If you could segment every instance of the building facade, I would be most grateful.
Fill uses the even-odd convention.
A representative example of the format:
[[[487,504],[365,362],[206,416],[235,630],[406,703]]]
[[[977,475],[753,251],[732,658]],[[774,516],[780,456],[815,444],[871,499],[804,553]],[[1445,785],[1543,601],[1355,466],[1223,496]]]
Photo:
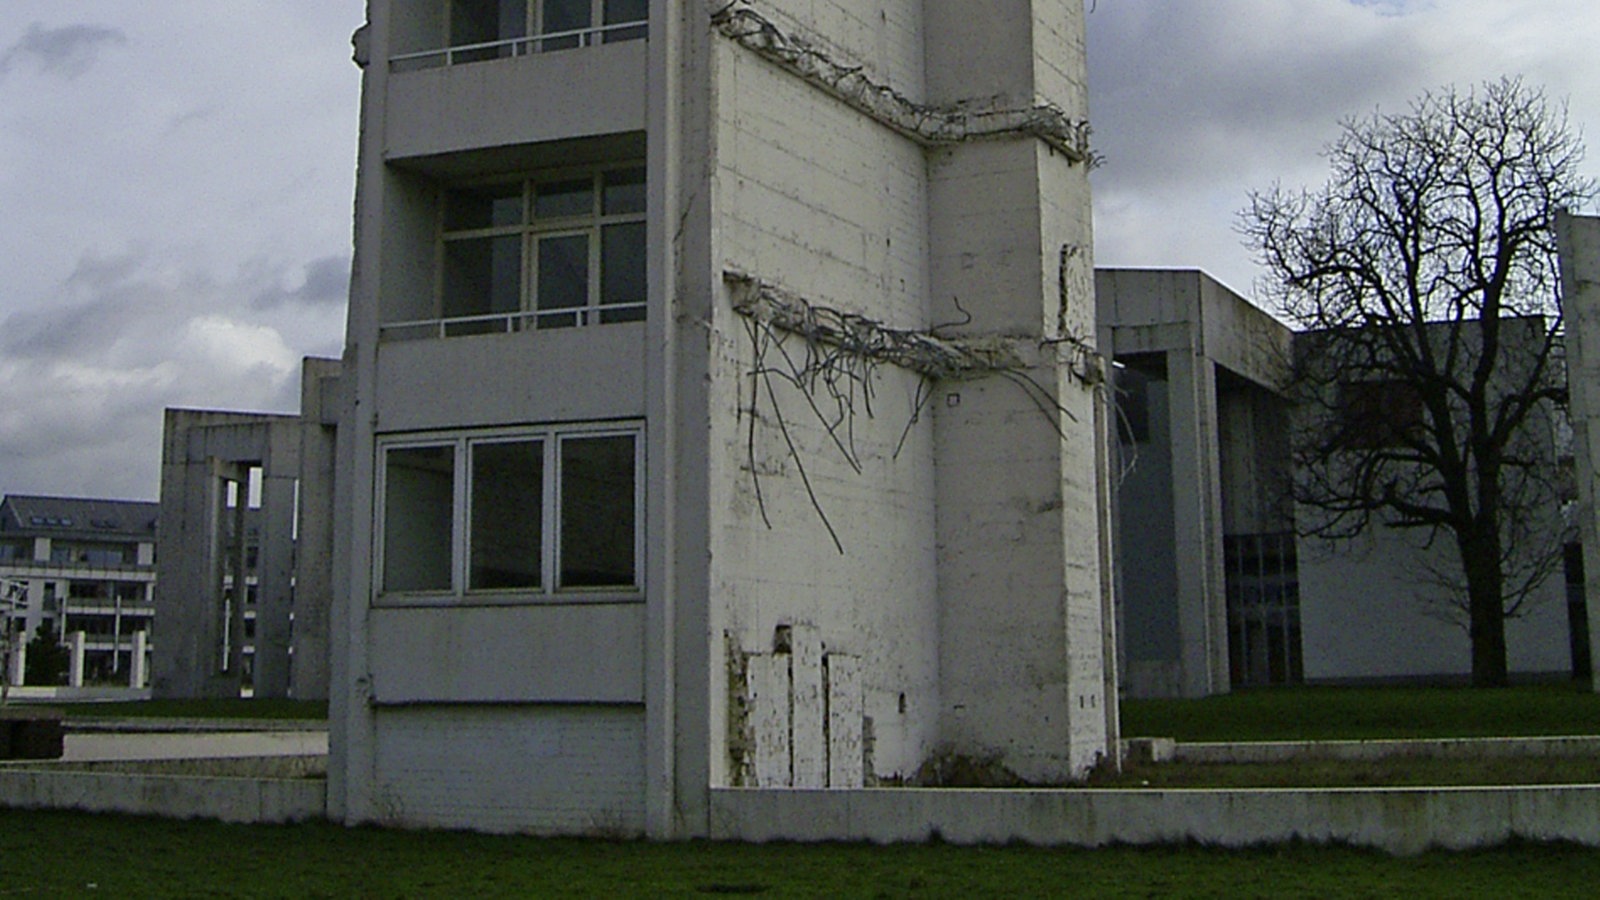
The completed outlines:
[[[957,0],[842,2],[372,0],[354,45],[365,76],[349,326],[336,529],[330,810],[334,818],[505,830],[707,835],[714,788],[848,788],[927,779],[958,758],[1021,781],[1058,783],[1081,775],[1115,746],[1103,369],[1095,347],[1081,0],[1004,0],[977,14]]]
[[[1108,269],[1097,272],[1100,343],[1114,354],[1120,411],[1117,544],[1123,684],[1129,696],[1148,697],[1204,696],[1242,687],[1278,684],[1463,680],[1470,671],[1470,644],[1447,577],[1460,564],[1448,539],[1428,539],[1422,530],[1374,526],[1352,541],[1330,541],[1308,535],[1318,511],[1293,503],[1293,431],[1316,412],[1294,406],[1285,391],[1295,353],[1328,335],[1296,333],[1198,270]],[[1586,663],[1573,644],[1588,642],[1586,618],[1572,611],[1558,567],[1533,590],[1507,625],[1508,665],[1515,677],[1557,677],[1581,671]],[[1558,560],[1567,530],[1559,497],[1554,490],[1527,506],[1516,560]],[[1520,440],[1523,457],[1537,459],[1551,486],[1558,480],[1557,411],[1551,407],[1532,419]],[[1548,323],[1526,318],[1504,325],[1505,339],[1536,347]],[[1370,384],[1328,379],[1349,396]]]
[[[26,605],[13,612],[14,641],[26,644],[44,624],[62,640],[74,632],[83,632],[81,681],[91,683],[128,685],[135,663],[136,645],[141,656],[154,644],[157,503],[134,501],[13,495],[0,499],[0,580],[24,588]],[[138,671],[145,671],[146,659],[138,661]]]

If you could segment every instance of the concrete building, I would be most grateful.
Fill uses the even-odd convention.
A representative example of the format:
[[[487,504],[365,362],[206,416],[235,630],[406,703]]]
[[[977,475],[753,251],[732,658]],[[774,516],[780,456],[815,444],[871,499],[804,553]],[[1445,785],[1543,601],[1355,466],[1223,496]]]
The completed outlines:
[[[1410,529],[1378,528],[1347,544],[1296,535],[1317,513],[1292,504],[1290,428],[1307,411],[1294,409],[1281,393],[1294,353],[1315,335],[1297,334],[1197,270],[1107,269],[1096,273],[1101,345],[1114,353],[1121,416],[1117,545],[1123,684],[1129,696],[1201,696],[1265,684],[1460,679],[1471,671],[1465,625],[1449,617],[1448,589],[1435,575],[1458,566],[1453,545]],[[1584,625],[1570,615],[1560,572],[1540,585],[1520,616],[1507,622],[1508,665],[1519,676],[1560,675],[1579,667],[1572,640],[1587,640]],[[1557,470],[1556,423],[1547,416],[1528,429],[1529,452]],[[1557,497],[1536,507],[1544,521],[1532,530],[1557,545],[1564,530]],[[1537,332],[1545,323],[1527,319],[1524,326]]]
[[[26,604],[13,614],[14,640],[24,644],[46,623],[65,641],[72,633],[82,632],[82,646],[71,645],[78,682],[129,684],[134,669],[144,672],[155,611],[157,503],[135,501],[13,495],[0,499],[0,581],[24,587]]]
[[[340,361],[308,358],[302,366],[302,411],[297,415],[170,409],[166,411],[162,460],[159,595],[167,640],[155,655],[151,690],[158,697],[256,696],[319,699],[328,696],[327,614],[330,606],[333,483]]]
[[[715,788],[850,788],[938,777],[953,760],[1003,778],[1055,783],[1078,776],[1115,746],[1103,369],[1095,345],[1081,0],[1005,0],[974,11],[957,0],[846,2],[372,0],[354,45],[365,74],[337,516],[330,801],[333,818],[503,830],[708,835]]]

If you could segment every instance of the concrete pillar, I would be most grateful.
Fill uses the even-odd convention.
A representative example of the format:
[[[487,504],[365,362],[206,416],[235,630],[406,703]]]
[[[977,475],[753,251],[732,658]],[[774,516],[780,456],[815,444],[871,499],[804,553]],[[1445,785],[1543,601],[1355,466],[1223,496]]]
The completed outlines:
[[[69,655],[69,668],[68,687],[82,687],[84,680],[84,670],[86,635],[84,631],[74,631],[69,634],[67,640]]]
[[[7,683],[13,686],[18,686],[24,684],[27,646],[25,642],[15,639],[15,644],[11,648],[7,664]]]
[[[1574,435],[1575,479],[1577,483],[1579,504],[1579,532],[1583,555],[1593,689],[1600,693],[1600,499],[1600,403],[1600,218],[1562,214],[1557,221],[1566,344],[1571,423]]]
[[[1176,575],[1182,694],[1195,698],[1229,690],[1224,573],[1222,555],[1222,511],[1220,487],[1220,462],[1217,445],[1217,405],[1215,365],[1189,348],[1167,353]]]
[[[147,631],[143,630],[133,632],[131,656],[129,671],[129,687],[136,689],[145,687],[147,666],[146,657],[148,644]]]

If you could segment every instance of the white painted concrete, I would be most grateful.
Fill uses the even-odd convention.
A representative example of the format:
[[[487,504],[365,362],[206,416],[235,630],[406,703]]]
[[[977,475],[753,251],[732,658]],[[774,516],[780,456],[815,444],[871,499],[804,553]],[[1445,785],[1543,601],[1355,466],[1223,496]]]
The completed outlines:
[[[282,756],[302,756],[328,753],[327,731],[279,731],[200,733],[77,733],[69,731],[63,738],[63,762],[69,762]]]

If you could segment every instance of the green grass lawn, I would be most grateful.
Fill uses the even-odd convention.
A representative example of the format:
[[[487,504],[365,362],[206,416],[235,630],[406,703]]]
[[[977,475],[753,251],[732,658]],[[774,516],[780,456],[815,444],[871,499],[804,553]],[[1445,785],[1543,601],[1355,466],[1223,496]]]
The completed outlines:
[[[699,897],[710,896],[922,898],[1053,897],[1587,897],[1600,880],[1600,852],[1567,846],[1518,846],[1466,853],[1431,853],[1404,859],[1350,848],[1298,845],[1233,852],[1197,847],[1074,849],[932,845],[748,845],[698,842],[666,844],[501,837],[448,832],[406,832],[327,825],[243,826],[44,811],[0,810],[0,834],[7,836],[0,860],[0,895],[131,897]]]
[[[1123,736],[1174,737],[1181,741],[1352,740],[1365,739],[1585,735],[1600,735],[1600,695],[1578,684],[1564,683],[1493,689],[1387,687],[1364,688],[1322,687],[1260,688],[1195,700],[1124,700],[1120,708]]]

